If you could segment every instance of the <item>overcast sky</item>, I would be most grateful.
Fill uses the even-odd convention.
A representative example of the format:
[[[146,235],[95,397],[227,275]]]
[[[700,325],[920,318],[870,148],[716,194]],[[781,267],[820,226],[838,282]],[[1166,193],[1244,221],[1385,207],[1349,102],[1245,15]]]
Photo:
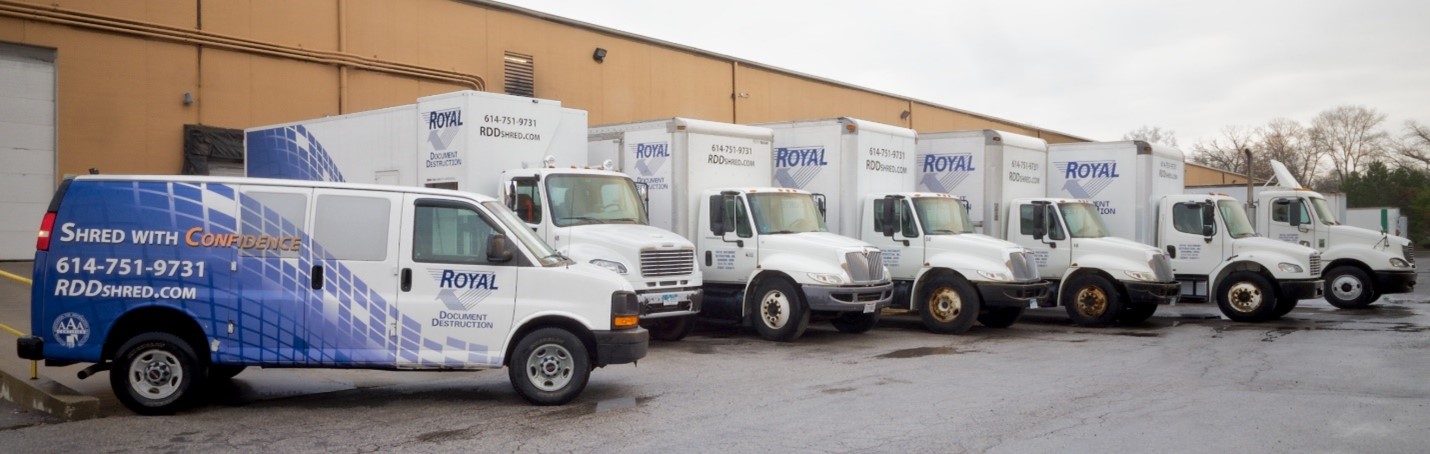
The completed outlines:
[[[565,0],[503,0],[522,7],[796,71],[1098,140],[1115,140],[1144,124],[1173,130],[1184,150],[1201,138],[1213,138],[1224,125],[1261,125],[1280,116],[1306,123],[1318,112],[1343,104],[1361,104],[1389,115],[1386,128],[1399,135],[1404,119],[1430,122],[1430,1],[1316,1],[1205,0],[1190,2],[1109,1],[855,1],[727,0],[702,2],[661,0],[577,1]]]

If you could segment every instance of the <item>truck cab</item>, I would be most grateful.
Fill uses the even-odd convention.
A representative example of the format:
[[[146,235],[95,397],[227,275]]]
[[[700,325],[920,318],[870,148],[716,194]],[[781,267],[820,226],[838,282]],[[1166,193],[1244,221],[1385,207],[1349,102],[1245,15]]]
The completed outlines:
[[[860,218],[874,220],[861,223],[860,237],[880,248],[885,263],[889,268],[895,287],[894,307],[918,312],[926,328],[937,333],[960,333],[969,329],[975,321],[989,327],[1000,328],[1010,326],[1030,307],[1035,307],[1048,297],[1051,284],[1041,278],[1032,251],[1013,243],[976,233],[964,200],[942,193],[918,192],[873,193],[861,198]]]
[[[1154,313],[1158,305],[1175,303],[1180,290],[1166,256],[1157,248],[1131,240],[1111,236],[1096,206],[1089,200],[1055,198],[1018,198],[1009,203],[1005,215],[1007,220],[1005,236],[1008,240],[1031,250],[1040,274],[1054,282],[1057,297],[1039,301],[1039,306],[1048,307],[1061,303],[1075,323],[1086,326],[1107,326],[1117,322],[1134,323],[1144,321]]]

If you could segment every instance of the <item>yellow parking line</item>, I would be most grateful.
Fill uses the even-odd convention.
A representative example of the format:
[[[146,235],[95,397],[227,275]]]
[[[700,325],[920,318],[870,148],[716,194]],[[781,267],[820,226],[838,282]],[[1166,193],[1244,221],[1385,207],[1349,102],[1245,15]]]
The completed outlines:
[[[18,337],[24,337],[25,335],[24,333],[6,325],[0,322],[0,329],[10,333]]]
[[[12,279],[18,281],[27,285],[32,285],[32,280],[30,279],[1,270],[0,271],[0,276]]]

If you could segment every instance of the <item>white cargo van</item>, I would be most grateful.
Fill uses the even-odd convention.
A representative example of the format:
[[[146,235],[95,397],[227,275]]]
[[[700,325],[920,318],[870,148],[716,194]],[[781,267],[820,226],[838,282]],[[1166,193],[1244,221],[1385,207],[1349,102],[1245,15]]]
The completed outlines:
[[[1049,188],[1058,188],[1062,196],[1091,199],[1111,234],[1166,250],[1175,277],[1182,284],[1182,298],[1206,300],[1213,296],[1224,315],[1235,321],[1259,322],[1278,317],[1289,312],[1302,299],[1316,298],[1319,294],[1320,258],[1315,250],[1258,237],[1240,207],[1240,203],[1226,195],[1205,196],[1184,194],[1184,155],[1179,149],[1138,141],[1055,144],[1049,146]]]
[[[550,248],[499,202],[484,196],[445,190],[262,179],[107,175],[79,177],[61,184],[40,227],[33,272],[32,313],[34,336],[19,340],[19,356],[55,366],[94,362],[79,378],[107,369],[115,396],[130,409],[141,414],[168,414],[187,404],[203,381],[233,377],[247,366],[434,370],[508,368],[515,391],[535,405],[568,403],[583,390],[593,367],[634,362],[646,355],[648,332],[638,326],[637,296],[629,283],[603,268],[569,261]]]
[[[694,263],[694,244],[664,228],[650,227],[639,187],[627,176],[609,169],[587,167],[586,112],[563,107],[556,101],[472,91],[464,91],[419,98],[416,104],[249,129],[245,136],[247,176],[444,188],[497,196],[548,243],[573,260],[607,268],[630,280],[641,300],[643,322],[658,340],[679,340],[689,332],[691,316],[699,312],[701,301],[701,275]]]
[[[1174,279],[1166,256],[1159,249],[1129,240],[1113,237],[1103,224],[1098,206],[1087,197],[1067,198],[1049,196],[1057,190],[1050,183],[1047,143],[1041,139],[993,130],[920,134],[919,139],[921,170],[919,190],[967,196],[973,205],[972,220],[986,232],[1031,250],[1041,276],[1054,282],[1054,296],[1038,301],[1039,307],[1064,306],[1072,321],[1082,326],[1106,326],[1118,323],[1140,323],[1153,315],[1158,304],[1175,303],[1180,286]]]
[[[974,232],[963,201],[941,192],[914,192],[918,170],[915,130],[849,118],[820,120],[762,124],[774,130],[775,185],[825,194],[830,198],[826,221],[832,232],[864,239],[880,248],[883,262],[890,269],[895,288],[893,308],[917,311],[928,330],[941,333],[963,333],[976,321],[998,329],[1012,325],[1030,305],[1047,296],[1049,283],[1040,278],[1029,249]]]
[[[773,160],[770,129],[680,118],[591,128],[590,153],[597,160],[616,155],[622,169],[650,185],[650,210],[654,225],[668,227],[695,242],[704,279],[705,303],[702,314],[708,317],[749,322],[764,339],[788,342],[801,336],[811,318],[831,320],[836,328],[845,332],[863,332],[873,327],[892,295],[892,287],[878,249],[865,242],[827,232],[823,199],[805,191],[770,187]]]

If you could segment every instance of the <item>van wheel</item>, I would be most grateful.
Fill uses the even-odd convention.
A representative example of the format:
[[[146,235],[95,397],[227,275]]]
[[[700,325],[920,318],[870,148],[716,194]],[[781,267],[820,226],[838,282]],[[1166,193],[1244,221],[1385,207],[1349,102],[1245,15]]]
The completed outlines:
[[[247,366],[237,365],[212,365],[208,368],[207,379],[210,381],[218,381],[231,379],[245,370]]]
[[[1021,307],[1016,307],[1012,308],[992,308],[987,310],[978,316],[978,322],[986,327],[993,328],[1006,328],[1011,326],[1022,316],[1026,309]]]
[[[1273,319],[1278,319],[1288,314],[1298,305],[1299,301],[1292,299],[1278,299],[1276,309],[1273,314]]]
[[[1238,271],[1230,274],[1218,285],[1217,302],[1220,309],[1229,319],[1239,322],[1261,322],[1271,319],[1276,310],[1277,300],[1275,293],[1267,279],[1258,273],[1247,271]]]
[[[981,302],[973,286],[960,276],[940,275],[930,279],[920,294],[918,307],[923,325],[932,332],[944,334],[959,334],[968,331],[978,319],[981,309]]]
[[[1359,309],[1367,307],[1375,301],[1375,292],[1368,276],[1365,272],[1352,266],[1339,266],[1330,270],[1324,274],[1325,298],[1329,303],[1338,308],[1345,309]]]
[[[766,340],[782,342],[792,341],[800,337],[807,327],[810,316],[810,312],[794,285],[785,279],[776,278],[762,280],[755,293],[754,306],[751,311],[752,322],[758,334]]]
[[[880,318],[880,312],[867,313],[857,312],[845,312],[840,314],[835,318],[830,321],[834,327],[841,332],[855,334],[864,333],[870,330],[876,325]]]
[[[509,378],[518,394],[534,405],[562,405],[572,400],[582,392],[588,381],[591,370],[590,357],[584,344],[573,334],[561,328],[541,328],[526,335],[518,343],[509,364]]]
[[[175,335],[159,332],[149,332],[135,336],[123,344],[119,349],[110,373],[111,387],[118,400],[130,410],[142,415],[164,415],[171,414],[187,405],[191,399],[191,390],[204,380],[204,372],[189,344]]]
[[[1071,279],[1065,287],[1065,292],[1062,300],[1068,314],[1074,323],[1082,326],[1095,327],[1104,327],[1113,325],[1124,310],[1124,303],[1115,286],[1106,278],[1097,274],[1083,274]]]
[[[1159,306],[1155,304],[1137,304],[1135,305],[1129,305],[1123,308],[1123,311],[1118,320],[1122,325],[1133,325],[1142,323],[1151,318]]]
[[[694,323],[694,315],[689,315],[685,316],[668,317],[651,320],[644,325],[650,332],[650,336],[653,340],[664,341],[679,341],[688,336],[693,329]]]

